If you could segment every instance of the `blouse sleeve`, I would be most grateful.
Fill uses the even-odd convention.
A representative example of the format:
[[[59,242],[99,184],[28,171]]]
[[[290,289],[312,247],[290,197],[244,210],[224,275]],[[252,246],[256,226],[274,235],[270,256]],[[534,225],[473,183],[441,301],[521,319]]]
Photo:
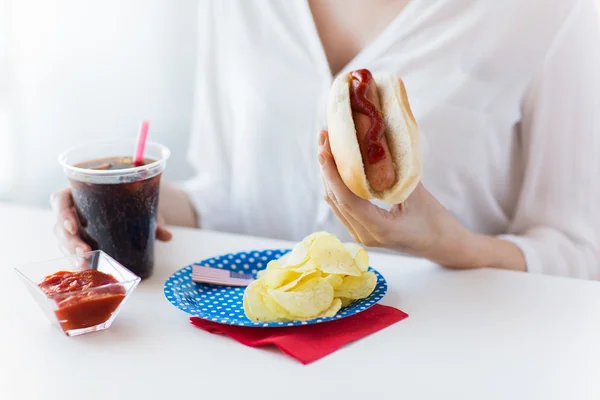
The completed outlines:
[[[525,257],[528,271],[556,275],[593,279],[600,279],[599,245],[600,171],[600,44],[597,14],[590,0],[578,0],[555,38],[542,66],[531,85],[523,103],[523,116],[519,131],[524,170],[523,181],[517,207],[508,234],[500,237],[518,244]]]
[[[217,2],[205,0],[199,2],[198,29],[198,42],[195,95],[192,129],[187,154],[188,161],[194,171],[194,176],[180,185],[187,193],[199,217],[199,225],[206,229],[223,228],[230,225],[228,209],[231,170],[229,129],[226,125],[227,121],[222,114],[227,110],[224,103],[227,88],[221,87],[223,82],[219,60],[221,49],[214,16],[219,10],[214,10]]]

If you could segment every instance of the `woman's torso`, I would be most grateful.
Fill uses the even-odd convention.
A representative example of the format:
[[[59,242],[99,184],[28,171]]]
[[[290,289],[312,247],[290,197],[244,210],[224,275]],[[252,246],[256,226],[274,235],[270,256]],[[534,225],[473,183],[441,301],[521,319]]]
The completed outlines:
[[[516,205],[525,161],[520,158],[518,127],[523,97],[569,7],[568,2],[547,5],[544,0],[491,2],[484,0],[413,0],[370,45],[365,48],[343,68],[342,73],[359,68],[393,71],[404,79],[414,114],[420,127],[424,165],[422,182],[463,224],[475,231],[492,234],[504,232]],[[220,224],[217,215],[201,215],[203,222],[215,229],[295,240],[315,230],[327,230],[348,239],[348,234],[324,201],[317,159],[317,132],[326,127],[326,99],[333,78],[307,2],[302,0],[251,2],[239,1],[203,1],[200,12],[210,13],[213,19],[212,28],[203,30],[199,39],[200,55],[210,54],[211,60],[200,60],[199,79],[214,80],[208,89],[197,91],[198,104],[207,105],[218,95],[219,113],[196,109],[196,126],[211,128],[211,133],[197,128],[193,135],[213,135],[212,139],[195,141],[207,147],[201,153],[227,159],[227,171],[217,171],[223,184],[222,211],[229,213],[228,223]],[[189,155],[194,159],[195,149],[192,144]],[[209,54],[203,46],[212,48]]]

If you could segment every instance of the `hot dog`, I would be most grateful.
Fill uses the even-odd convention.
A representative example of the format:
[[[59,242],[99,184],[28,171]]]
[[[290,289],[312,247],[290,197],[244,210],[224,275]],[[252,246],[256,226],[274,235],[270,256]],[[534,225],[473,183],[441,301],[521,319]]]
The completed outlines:
[[[385,127],[376,85],[369,70],[363,69],[351,72],[351,81],[350,92],[352,113],[359,145],[367,178],[372,188],[378,191],[383,191],[391,188],[395,182],[395,174],[394,167],[385,135]]]
[[[332,84],[327,112],[330,145],[340,176],[348,188],[358,196],[365,199],[379,199],[388,204],[398,204],[404,201],[412,192],[420,180],[422,170],[418,128],[409,104],[404,85],[401,79],[390,73],[382,72],[374,75],[365,68],[340,75]]]

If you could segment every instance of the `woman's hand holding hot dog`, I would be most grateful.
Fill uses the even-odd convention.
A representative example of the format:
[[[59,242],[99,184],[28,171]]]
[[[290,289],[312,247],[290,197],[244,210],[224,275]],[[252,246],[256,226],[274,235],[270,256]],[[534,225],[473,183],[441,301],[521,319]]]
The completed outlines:
[[[424,188],[420,181],[422,165],[419,144],[419,132],[411,111],[403,81],[388,73],[379,73],[374,78],[368,70],[359,70],[337,77],[332,86],[328,108],[329,131],[322,131],[319,136],[319,159],[326,191],[326,200],[356,240],[364,245],[398,250],[408,254],[426,258],[445,266],[457,268],[470,268],[486,266],[525,271],[526,267],[524,256],[515,244],[492,237],[470,232]],[[389,211],[380,208],[370,202],[373,197],[393,206]]]
[[[514,244],[491,237],[472,233],[465,228],[419,183],[409,197],[401,204],[393,206],[389,212],[357,196],[349,190],[341,179],[331,152],[327,131],[322,131],[320,136],[319,159],[326,192],[326,199],[337,216],[345,225],[356,241],[367,246],[379,247],[391,249],[415,256],[422,257],[448,267],[459,268],[470,268],[486,266],[525,271],[525,262],[519,249]]]

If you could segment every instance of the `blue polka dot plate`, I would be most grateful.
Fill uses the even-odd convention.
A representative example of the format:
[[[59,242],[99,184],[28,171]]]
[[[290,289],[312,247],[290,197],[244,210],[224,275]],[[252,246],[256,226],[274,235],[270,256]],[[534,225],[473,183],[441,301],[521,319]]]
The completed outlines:
[[[367,298],[358,300],[343,308],[334,317],[316,319],[305,321],[299,321],[260,323],[253,322],[246,317],[243,308],[243,296],[245,287],[223,286],[192,282],[192,264],[179,270],[166,280],[164,287],[164,294],[169,302],[183,311],[194,316],[219,323],[231,325],[255,327],[270,327],[293,326],[320,323],[347,317],[361,312],[371,307],[383,298],[387,290],[387,283],[379,272],[370,268],[377,276],[377,284],[375,290]],[[276,249],[226,254],[204,260],[194,265],[204,265],[242,273],[250,273],[256,276],[257,272],[266,268],[267,262],[279,258],[291,250],[287,249]]]

